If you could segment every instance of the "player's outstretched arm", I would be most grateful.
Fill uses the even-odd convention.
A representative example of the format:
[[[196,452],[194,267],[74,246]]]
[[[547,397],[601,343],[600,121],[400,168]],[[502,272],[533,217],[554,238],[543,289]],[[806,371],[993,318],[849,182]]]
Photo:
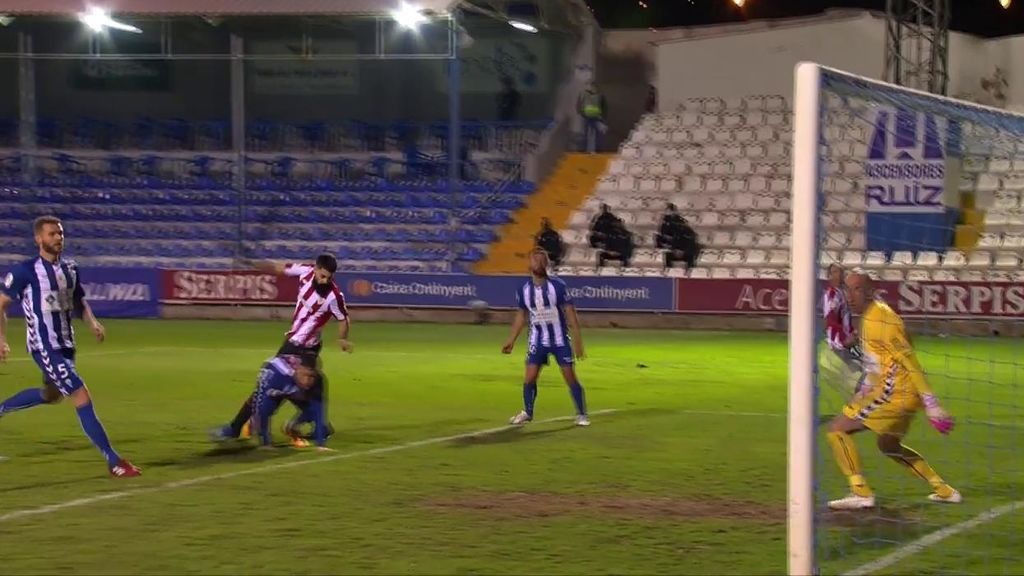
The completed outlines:
[[[889,341],[889,348],[893,356],[905,369],[911,382],[925,407],[926,413],[932,426],[942,434],[948,434],[954,428],[954,420],[942,407],[926,379],[925,374],[901,322],[892,332],[892,336]]]
[[[513,321],[510,334],[508,338],[503,346],[502,351],[505,354],[510,354],[513,350],[516,342],[526,324],[526,313],[523,309],[519,309]]]
[[[574,354],[577,360],[582,360],[586,358],[584,348],[578,315],[574,305],[570,304],[566,304],[563,308],[573,341],[572,340]]]
[[[246,259],[241,261],[243,265],[248,266],[265,273],[279,275],[283,275],[286,269],[286,265],[271,261],[265,260],[256,260]]]

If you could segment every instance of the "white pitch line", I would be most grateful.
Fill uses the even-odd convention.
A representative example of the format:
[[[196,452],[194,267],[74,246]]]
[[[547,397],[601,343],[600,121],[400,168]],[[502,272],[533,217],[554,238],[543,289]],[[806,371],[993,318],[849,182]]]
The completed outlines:
[[[82,354],[81,357],[88,358],[99,356],[107,356],[134,353],[138,352],[138,350],[126,350],[104,350]],[[13,358],[9,358],[5,361],[10,362],[35,362],[31,356],[18,356]]]
[[[1024,500],[993,508],[973,518],[926,535],[901,547],[893,552],[845,573],[844,576],[860,576],[867,575],[886,568],[943,541],[948,538],[973,529],[981,525],[992,521],[1004,515],[1019,509],[1024,509]]]
[[[0,524],[25,517],[38,516],[105,501],[161,492],[205,483],[248,475],[314,464],[319,464],[363,456],[382,454],[491,434],[519,428],[521,426],[507,425],[472,432],[433,438],[365,450],[265,466],[261,466],[237,471],[170,482],[152,487],[125,490],[81,498],[35,508],[18,510],[0,515]],[[561,416],[537,421],[533,424],[540,424],[571,420],[576,416]],[[591,412],[591,416],[615,413],[619,409],[606,409]]]

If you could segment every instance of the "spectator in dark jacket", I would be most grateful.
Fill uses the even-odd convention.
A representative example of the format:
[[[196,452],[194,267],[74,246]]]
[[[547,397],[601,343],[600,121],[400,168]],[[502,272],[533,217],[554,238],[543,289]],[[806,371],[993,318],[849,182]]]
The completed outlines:
[[[591,223],[589,241],[592,248],[602,248],[615,228],[620,219],[611,212],[610,207],[606,204],[602,204],[599,213]]]
[[[605,244],[599,251],[597,264],[599,268],[604,266],[608,260],[618,260],[623,267],[629,266],[635,247],[633,235],[625,226],[621,219],[616,218],[612,228],[607,236]]]
[[[540,231],[535,235],[535,245],[547,252],[550,261],[552,265],[556,266],[560,265],[564,255],[564,244],[560,235],[552,226],[549,218],[543,218]]]
[[[515,81],[510,76],[503,76],[502,79],[503,90],[499,93],[498,100],[498,119],[501,121],[509,122],[518,120],[521,97],[515,85]]]
[[[658,232],[655,236],[656,247],[665,249],[665,268],[672,268],[676,262],[685,262],[688,268],[694,267],[700,252],[700,248],[696,233],[686,220],[678,214],[675,204],[668,203],[667,207]]]

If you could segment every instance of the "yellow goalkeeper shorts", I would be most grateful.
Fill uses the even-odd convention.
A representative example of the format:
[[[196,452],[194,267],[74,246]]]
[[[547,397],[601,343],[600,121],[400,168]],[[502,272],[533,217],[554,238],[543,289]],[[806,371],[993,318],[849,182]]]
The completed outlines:
[[[905,436],[917,411],[917,405],[903,405],[888,403],[876,405],[872,399],[858,399],[844,406],[843,414],[848,418],[862,422],[866,428],[880,435],[892,435],[900,437]]]

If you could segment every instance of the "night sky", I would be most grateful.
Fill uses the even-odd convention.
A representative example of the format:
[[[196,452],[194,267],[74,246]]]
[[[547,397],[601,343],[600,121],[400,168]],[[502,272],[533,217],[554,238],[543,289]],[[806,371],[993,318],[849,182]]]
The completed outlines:
[[[700,25],[768,18],[780,18],[816,14],[828,8],[865,8],[885,12],[885,0],[745,0],[744,8],[739,8],[730,0],[586,0],[604,28],[657,28]],[[952,0],[953,10],[951,29],[989,37],[1024,34],[1024,0],[1014,0],[1008,10],[1002,8],[997,0]]]

